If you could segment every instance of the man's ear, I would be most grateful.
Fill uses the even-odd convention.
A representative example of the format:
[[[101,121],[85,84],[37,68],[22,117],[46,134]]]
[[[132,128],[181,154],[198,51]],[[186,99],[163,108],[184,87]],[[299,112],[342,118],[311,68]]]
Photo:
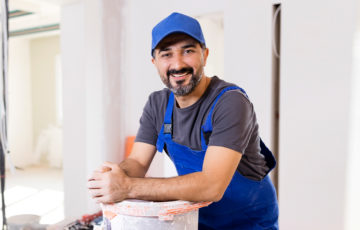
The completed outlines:
[[[155,58],[153,56],[151,60],[154,65],[155,65]]]
[[[209,49],[207,48],[206,47],[203,51],[204,65],[205,67],[207,60],[207,58],[209,54]]]

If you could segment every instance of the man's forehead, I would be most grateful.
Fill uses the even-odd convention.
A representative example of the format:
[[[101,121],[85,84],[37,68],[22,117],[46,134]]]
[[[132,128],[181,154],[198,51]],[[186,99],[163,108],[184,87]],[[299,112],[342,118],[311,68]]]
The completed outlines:
[[[191,44],[195,44],[193,45],[199,44],[199,42],[190,36],[182,33],[175,33],[177,34],[173,34],[169,35],[166,37],[160,42],[156,48],[157,49],[162,49],[168,47],[177,43],[184,42]]]

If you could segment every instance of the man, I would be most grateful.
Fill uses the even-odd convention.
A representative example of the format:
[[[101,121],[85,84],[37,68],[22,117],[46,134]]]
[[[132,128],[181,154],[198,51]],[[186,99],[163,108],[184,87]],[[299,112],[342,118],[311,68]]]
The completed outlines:
[[[97,202],[106,203],[117,202],[131,198],[156,201],[182,200],[193,201],[213,201],[211,205],[199,210],[199,229],[277,229],[278,209],[275,191],[267,173],[275,166],[275,161],[271,153],[260,140],[258,133],[258,126],[253,106],[242,89],[215,77],[210,78],[204,75],[204,68],[209,52],[199,24],[195,19],[179,13],[173,13],[154,27],[152,33],[152,61],[159,73],[161,79],[167,88],[151,94],[145,107],[140,122],[140,126],[131,155],[119,165],[107,162],[103,164],[103,170],[95,171],[88,183],[90,193]],[[164,149],[176,166],[179,176],[171,178],[143,178],[157,150],[161,152]]]

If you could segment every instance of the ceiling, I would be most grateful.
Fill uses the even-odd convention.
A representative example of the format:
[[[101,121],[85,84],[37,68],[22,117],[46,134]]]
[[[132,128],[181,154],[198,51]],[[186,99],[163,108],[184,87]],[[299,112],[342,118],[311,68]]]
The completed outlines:
[[[60,18],[60,9],[62,4],[65,4],[70,1],[60,0],[9,0],[9,27],[10,37],[29,36],[29,35],[34,36],[34,35],[39,36],[43,35],[47,33],[56,31],[59,32],[60,24],[59,26]]]

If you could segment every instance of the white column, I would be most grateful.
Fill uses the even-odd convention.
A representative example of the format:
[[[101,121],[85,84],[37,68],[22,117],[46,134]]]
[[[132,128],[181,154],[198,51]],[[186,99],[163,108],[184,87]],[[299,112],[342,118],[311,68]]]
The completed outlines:
[[[346,217],[345,230],[355,230],[360,229],[359,212],[360,214],[360,179],[359,181],[360,169],[359,167],[360,163],[360,117],[360,21],[359,19],[358,30],[354,41],[353,54],[353,65],[351,101],[350,131],[349,140],[349,155],[347,159],[347,174],[346,201],[345,208],[346,206],[345,215]],[[360,20],[360,11],[358,11],[358,16]]]
[[[102,15],[101,0],[86,0],[62,6],[61,25],[61,43],[62,59],[63,81],[63,127],[64,181],[65,217],[81,217],[81,215],[98,210],[99,206],[90,199],[86,186],[87,179],[91,172],[104,161],[106,155],[105,138],[103,68],[102,28],[101,19]]]
[[[104,73],[102,98],[103,96],[104,123],[105,137],[104,141],[106,150],[106,160],[114,162],[121,162],[124,158],[124,145],[126,136],[125,123],[126,125],[125,114],[129,111],[126,102],[127,100],[125,78],[126,58],[125,54],[126,46],[125,25],[128,23],[126,17],[128,9],[124,0],[118,0],[116,1],[101,1],[101,5],[103,10],[102,22],[103,28],[102,39],[103,37],[103,67]]]

